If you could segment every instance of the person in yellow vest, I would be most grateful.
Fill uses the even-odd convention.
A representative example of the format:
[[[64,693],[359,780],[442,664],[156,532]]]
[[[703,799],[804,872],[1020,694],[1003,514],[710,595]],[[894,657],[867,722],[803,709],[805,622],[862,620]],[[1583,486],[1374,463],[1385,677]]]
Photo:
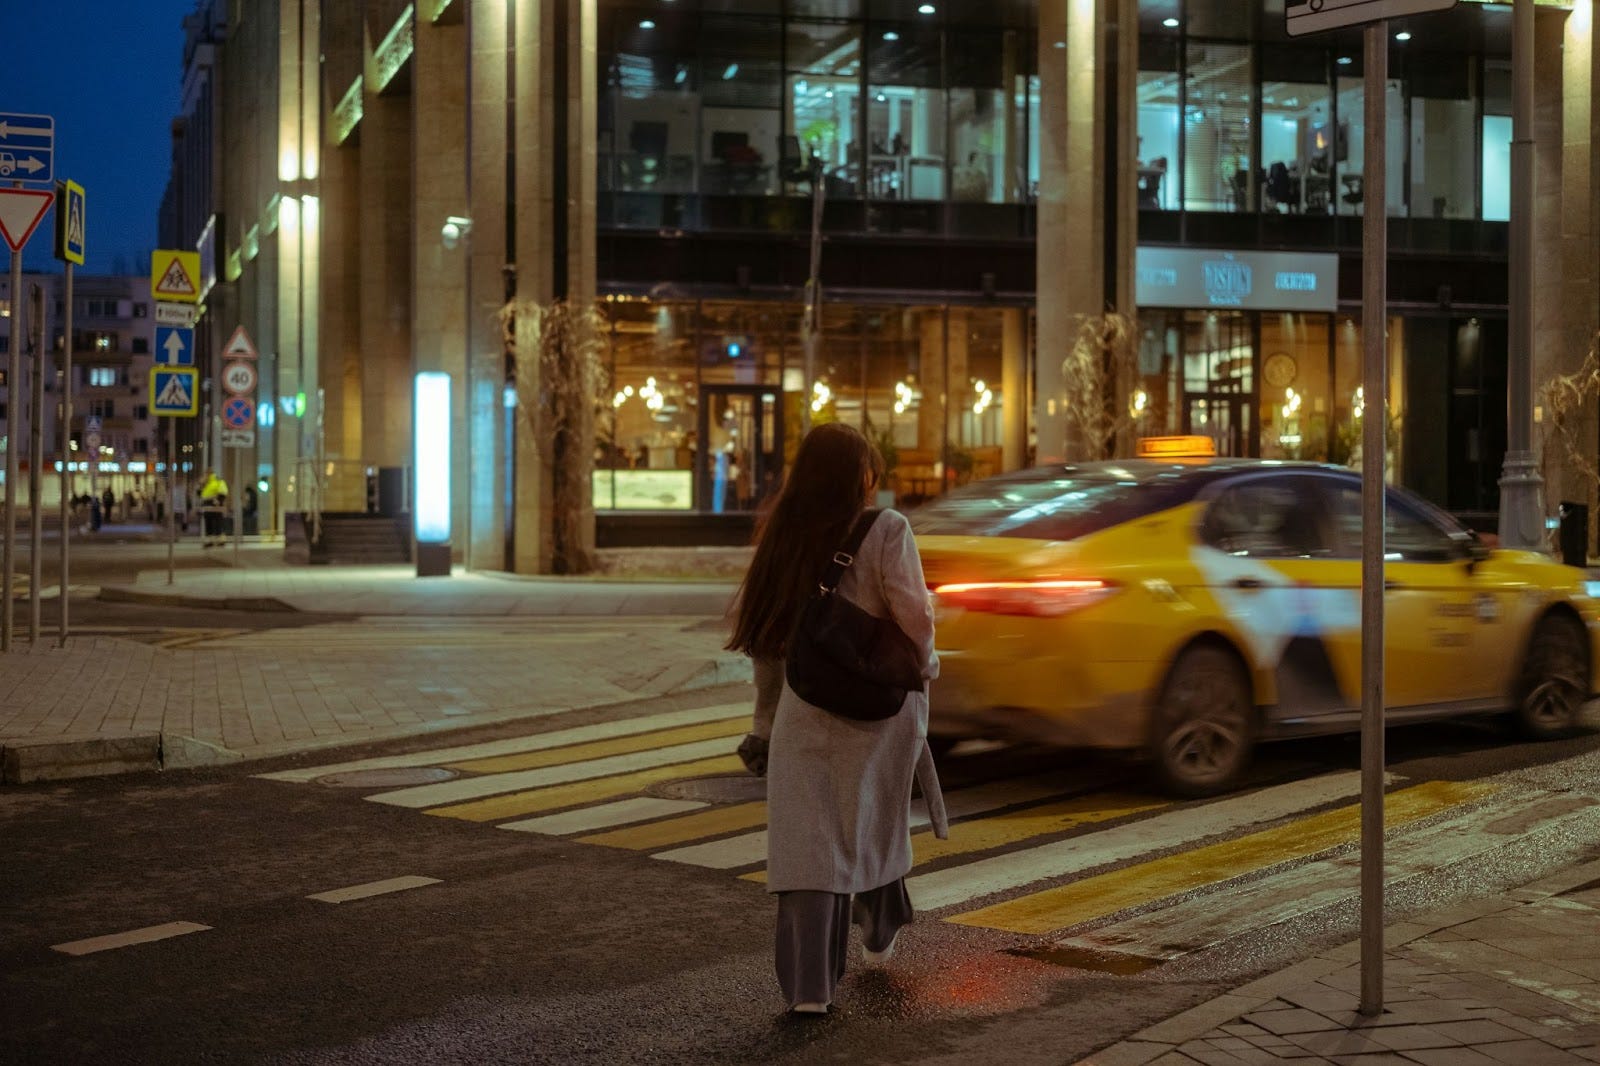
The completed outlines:
[[[227,483],[214,471],[208,470],[200,492],[203,532],[203,547],[221,546],[226,543],[223,518],[228,492]]]

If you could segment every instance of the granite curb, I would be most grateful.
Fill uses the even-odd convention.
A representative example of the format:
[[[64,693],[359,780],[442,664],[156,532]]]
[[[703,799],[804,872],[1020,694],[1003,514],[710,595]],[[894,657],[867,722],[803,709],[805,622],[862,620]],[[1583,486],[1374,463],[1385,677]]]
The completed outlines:
[[[449,733],[543,717],[559,712],[594,710],[637,703],[641,699],[670,696],[752,681],[752,670],[748,659],[727,657],[677,664],[653,678],[647,688],[624,699],[610,699],[558,708],[527,706],[473,715],[470,720],[429,721],[363,732],[260,745],[241,752],[175,732],[162,731],[0,738],[0,785],[14,785],[163,770],[196,768],[265,760],[289,755]]]
[[[96,596],[100,601],[206,610],[228,610],[285,613],[323,613],[319,612],[306,612],[276,597],[212,597],[152,591],[124,585],[106,585],[100,587]]]
[[[1178,1061],[1165,1058],[1180,1048],[1269,1005],[1281,997],[1360,963],[1361,941],[1351,941],[1254,980],[1136,1032],[1125,1039],[1079,1060],[1074,1066],[1144,1066],[1148,1063]],[[1518,888],[1481,900],[1469,901],[1411,918],[1390,922],[1385,929],[1386,965],[1397,962],[1390,953],[1410,943],[1466,923],[1511,911],[1521,906],[1546,900],[1600,880],[1600,860],[1579,864]],[[1303,1059],[1308,1054],[1301,1049],[1296,1056]]]

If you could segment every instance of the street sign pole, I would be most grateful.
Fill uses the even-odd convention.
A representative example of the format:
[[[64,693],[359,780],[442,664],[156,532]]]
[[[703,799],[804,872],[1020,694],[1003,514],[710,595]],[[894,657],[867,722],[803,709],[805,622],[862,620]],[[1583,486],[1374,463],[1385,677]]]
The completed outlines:
[[[15,433],[20,409],[17,384],[20,374],[21,305],[22,259],[20,250],[13,250],[11,256],[10,292],[11,326],[6,383],[8,406],[3,517],[4,543],[0,553],[0,567],[4,570],[3,602],[0,606],[0,652],[11,651],[13,635],[13,586],[15,567],[17,442]]]
[[[167,417],[167,481],[166,494],[168,498],[167,516],[168,534],[168,562],[167,583],[170,587],[174,582],[176,525],[175,521],[176,501],[174,490],[176,482],[175,445],[176,421]]]
[[[33,357],[31,362],[30,403],[29,499],[30,531],[29,640],[32,645],[42,642],[41,600],[43,540],[42,473],[44,450],[43,411],[43,384],[45,365],[44,297],[42,287],[35,285],[32,290],[30,330],[33,338]]]
[[[1363,292],[1363,354],[1362,499],[1363,537],[1361,596],[1362,639],[1361,822],[1361,1014],[1374,1017],[1382,1011],[1384,943],[1384,779],[1385,745],[1384,698],[1385,493],[1387,448],[1386,289],[1387,260],[1386,99],[1388,45],[1387,20],[1368,24],[1364,31]]]
[[[69,632],[69,545],[72,514],[71,499],[71,442],[73,407],[72,391],[73,369],[73,301],[74,263],[69,259],[64,266],[63,378],[61,396],[61,462],[60,485],[62,523],[59,550],[59,646],[65,647]]]

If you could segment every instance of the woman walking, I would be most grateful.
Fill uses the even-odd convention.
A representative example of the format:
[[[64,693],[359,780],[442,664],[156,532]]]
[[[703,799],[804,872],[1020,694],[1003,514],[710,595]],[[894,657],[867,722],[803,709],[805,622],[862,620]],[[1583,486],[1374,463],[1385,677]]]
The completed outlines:
[[[779,983],[792,1011],[826,1014],[845,968],[851,921],[862,926],[863,957],[869,964],[884,963],[893,953],[900,928],[913,919],[904,879],[912,863],[909,823],[913,778],[921,785],[937,835],[946,833],[942,798],[926,742],[928,705],[925,691],[910,691],[898,713],[880,721],[865,721],[839,716],[801,700],[784,681],[784,655],[803,607],[871,500],[882,470],[882,460],[860,431],[832,422],[816,427],[803,438],[786,483],[761,525],[755,553],[740,592],[730,647],[754,658],[756,697],[753,733],[740,748],[752,768],[767,775],[768,825],[768,891],[778,895],[776,966]],[[919,557],[906,518],[890,509],[877,515],[839,582],[838,593],[869,613],[895,622],[918,651],[924,680],[937,677],[932,612]]]

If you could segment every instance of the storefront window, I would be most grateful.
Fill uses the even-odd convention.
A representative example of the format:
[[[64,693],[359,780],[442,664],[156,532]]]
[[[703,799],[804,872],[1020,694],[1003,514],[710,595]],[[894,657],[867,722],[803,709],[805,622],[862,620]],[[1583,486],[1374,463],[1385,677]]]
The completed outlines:
[[[1129,414],[1132,420],[1132,432],[1135,437],[1175,435],[1183,431],[1180,415],[1183,403],[1181,374],[1183,333],[1182,313],[1163,310],[1145,310],[1140,313],[1138,342],[1136,352],[1136,382],[1129,397]]]
[[[1477,208],[1476,169],[1474,165],[1474,139],[1477,105],[1473,89],[1475,57],[1459,56],[1431,56],[1426,62],[1414,64],[1409,80],[1411,96],[1409,173],[1411,214],[1417,218],[1474,218]]]
[[[868,198],[880,200],[943,200],[946,196],[946,144],[947,104],[942,86],[941,33],[935,28],[915,23],[875,24],[868,42],[868,87],[866,178]]]
[[[598,421],[594,494],[596,509],[637,510],[690,510],[693,506],[692,488],[698,396],[694,350],[694,305],[623,300],[610,303],[611,405]]]
[[[950,444],[948,460],[954,485],[992,476],[1002,471],[1003,362],[1006,339],[1004,317],[1006,312],[1000,309],[950,308],[950,343],[946,354],[949,388]]]
[[[1363,348],[1361,323],[1356,317],[1340,316],[1334,329],[1335,372],[1332,405],[1333,435],[1330,445],[1329,462],[1358,468],[1361,460],[1362,419],[1368,411],[1363,383]],[[1387,480],[1394,483],[1401,468],[1401,427],[1404,420],[1406,394],[1402,355],[1405,343],[1405,322],[1399,316],[1391,316],[1387,321],[1387,341],[1386,362],[1389,392],[1387,422],[1388,454],[1386,464]]]
[[[1325,72],[1327,56],[1323,51],[1267,47],[1262,54],[1263,73],[1261,115],[1262,210],[1284,213],[1330,214],[1335,133],[1332,123],[1332,100]]]
[[[600,186],[626,193],[692,193],[696,182],[696,141],[700,104],[695,18],[686,14],[666,12],[647,19],[618,17],[616,48],[609,71],[608,86],[614,117],[600,146]]]
[[[1251,211],[1255,201],[1255,183],[1251,177],[1253,170],[1252,100],[1255,89],[1251,58],[1253,50],[1250,46],[1191,41],[1187,45],[1188,63],[1185,124],[1184,201],[1186,209],[1202,211]]]
[[[1233,311],[1188,311],[1184,313],[1184,329],[1182,433],[1212,437],[1218,456],[1248,456],[1254,454],[1256,426],[1251,414],[1254,400],[1254,350],[1252,314]]]
[[[1307,313],[1263,312],[1260,317],[1261,386],[1259,418],[1261,429],[1261,457],[1272,459],[1324,461],[1328,460],[1331,399],[1329,364],[1329,315]]]

